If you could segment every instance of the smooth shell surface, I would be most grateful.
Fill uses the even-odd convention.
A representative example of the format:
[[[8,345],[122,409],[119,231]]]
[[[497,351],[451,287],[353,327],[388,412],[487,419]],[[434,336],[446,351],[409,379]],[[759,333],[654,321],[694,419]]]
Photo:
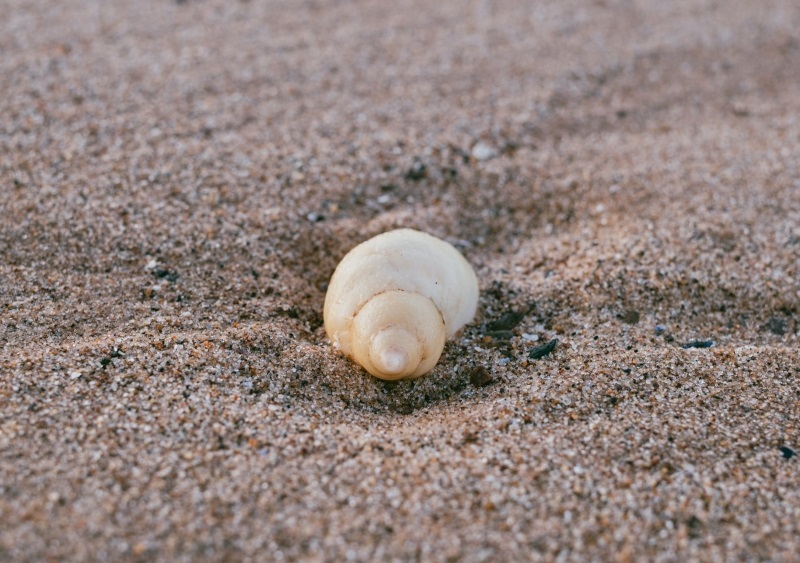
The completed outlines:
[[[355,360],[376,377],[387,379],[413,378],[428,372],[437,362],[445,342],[474,317],[478,300],[478,281],[471,266],[453,246],[433,236],[411,229],[400,229],[379,235],[353,248],[338,265],[330,281],[324,305],[324,318],[326,331],[334,347]]]

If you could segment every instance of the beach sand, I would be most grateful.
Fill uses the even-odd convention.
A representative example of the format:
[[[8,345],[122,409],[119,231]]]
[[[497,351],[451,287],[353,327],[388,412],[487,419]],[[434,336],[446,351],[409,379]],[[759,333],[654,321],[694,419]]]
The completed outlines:
[[[519,1],[126,1],[113,2],[0,0],[0,451],[0,560],[329,560],[792,561],[800,551],[800,6],[792,0],[527,2]],[[397,226],[418,228],[454,243],[474,266],[482,287],[478,317],[449,344],[433,373],[413,382],[382,383],[331,349],[321,324],[325,287],[338,261],[354,244]],[[556,338],[551,354],[530,359],[531,350]]]

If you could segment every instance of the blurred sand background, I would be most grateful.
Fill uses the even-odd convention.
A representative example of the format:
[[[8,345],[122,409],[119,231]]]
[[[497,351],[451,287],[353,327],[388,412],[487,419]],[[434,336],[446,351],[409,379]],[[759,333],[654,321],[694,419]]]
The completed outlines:
[[[797,560],[800,545],[800,4],[790,0],[352,1],[0,1],[0,559],[5,560],[604,560]],[[475,267],[483,290],[479,316],[447,349],[435,371],[417,382],[381,383],[330,349],[320,317],[327,280],[344,252],[367,237],[400,226],[419,228],[456,244]],[[530,349],[557,337],[559,345],[543,359],[529,359]],[[711,348],[683,348],[692,341],[713,341]]]

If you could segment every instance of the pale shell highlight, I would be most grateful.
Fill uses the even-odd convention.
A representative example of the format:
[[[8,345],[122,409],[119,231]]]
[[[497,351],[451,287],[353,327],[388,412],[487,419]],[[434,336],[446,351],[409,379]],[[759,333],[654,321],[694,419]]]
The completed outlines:
[[[445,342],[474,317],[478,300],[478,283],[472,267],[453,246],[433,236],[410,229],[400,229],[379,235],[353,248],[338,265],[330,281],[324,305],[324,318],[326,331],[334,347],[359,363],[372,374],[383,379],[415,378],[431,370],[439,359]]]

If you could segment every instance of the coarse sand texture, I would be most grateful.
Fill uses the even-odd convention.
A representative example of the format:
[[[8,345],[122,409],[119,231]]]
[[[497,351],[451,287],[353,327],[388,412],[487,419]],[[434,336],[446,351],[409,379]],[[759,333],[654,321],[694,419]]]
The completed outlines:
[[[58,2],[0,0],[0,561],[797,561],[800,555],[800,6],[796,0],[538,0],[352,0],[62,0]],[[356,244],[398,227],[425,231],[453,245],[474,268],[480,287],[477,315],[446,344],[433,370],[414,381],[381,381],[333,348],[323,326],[324,297],[336,265]]]

